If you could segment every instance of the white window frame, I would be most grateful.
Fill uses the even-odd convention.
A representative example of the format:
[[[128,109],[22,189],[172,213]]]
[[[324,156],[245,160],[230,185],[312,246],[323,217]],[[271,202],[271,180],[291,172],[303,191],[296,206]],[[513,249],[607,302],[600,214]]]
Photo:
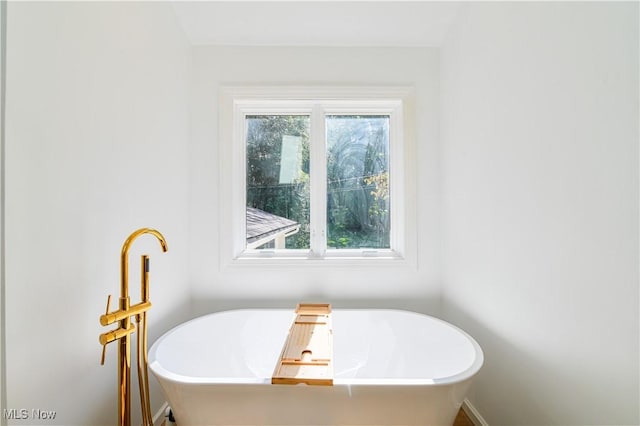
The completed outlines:
[[[222,266],[290,263],[297,264],[310,264],[343,265],[352,263],[382,266],[415,264],[416,251],[415,200],[415,177],[413,131],[413,89],[405,87],[282,87],[228,86],[221,89],[219,162],[220,182],[220,253]],[[312,177],[310,192],[311,218],[311,248],[307,250],[285,249],[246,249],[246,117],[250,115],[273,115],[298,114],[310,116],[310,166]],[[326,169],[325,116],[330,115],[354,115],[389,115],[390,189],[391,197],[390,210],[390,249],[326,249]]]

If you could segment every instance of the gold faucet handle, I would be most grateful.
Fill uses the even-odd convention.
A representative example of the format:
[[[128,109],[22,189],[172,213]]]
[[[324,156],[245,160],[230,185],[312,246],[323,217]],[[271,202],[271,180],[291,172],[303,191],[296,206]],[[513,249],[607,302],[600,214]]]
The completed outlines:
[[[102,361],[102,365],[104,362],[104,357],[107,345],[112,342],[126,337],[131,334],[135,331],[135,328],[131,323],[128,328],[119,328],[102,333],[99,337],[99,342],[103,346]]]
[[[103,347],[101,356],[101,360],[100,364],[104,366],[106,353],[107,344],[104,344]]]
[[[106,306],[105,314],[100,317],[100,321],[101,325],[105,326],[115,321],[108,322],[108,318],[110,305],[111,295],[108,295],[108,298]]]
[[[101,365],[104,365],[105,360],[107,343],[106,343],[101,346],[103,346],[102,350],[101,359]],[[110,303],[111,299],[111,295],[109,293],[106,306],[105,315],[109,313]]]
[[[105,341],[103,340],[103,336],[101,335],[99,340],[102,345],[102,349],[101,360],[100,365],[104,365],[105,362],[106,350],[108,343],[110,343],[109,341]],[[107,311],[108,313],[111,297],[111,295],[108,296],[107,307]]]
[[[108,298],[105,311],[105,315],[109,313],[110,303],[111,299],[111,295],[109,293]]]

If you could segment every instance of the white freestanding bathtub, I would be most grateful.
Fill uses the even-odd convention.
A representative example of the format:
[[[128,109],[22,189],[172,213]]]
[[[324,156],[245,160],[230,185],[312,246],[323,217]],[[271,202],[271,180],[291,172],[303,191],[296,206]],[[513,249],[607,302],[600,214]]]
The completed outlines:
[[[456,327],[432,317],[407,311],[389,310],[333,310],[334,386],[271,385],[271,377],[295,315],[293,310],[254,309],[219,312],[191,320],[169,331],[154,343],[149,352],[149,365],[172,409],[178,426],[198,425],[452,425],[473,377],[483,364],[483,353],[475,340]]]

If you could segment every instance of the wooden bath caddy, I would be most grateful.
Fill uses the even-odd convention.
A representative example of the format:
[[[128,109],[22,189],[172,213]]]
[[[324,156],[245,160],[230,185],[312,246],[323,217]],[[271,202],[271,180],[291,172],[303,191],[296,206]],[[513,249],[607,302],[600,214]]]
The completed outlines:
[[[331,304],[298,304],[296,311],[296,317],[291,327],[286,341],[272,377],[272,384],[299,384],[333,386],[333,346],[331,316]]]

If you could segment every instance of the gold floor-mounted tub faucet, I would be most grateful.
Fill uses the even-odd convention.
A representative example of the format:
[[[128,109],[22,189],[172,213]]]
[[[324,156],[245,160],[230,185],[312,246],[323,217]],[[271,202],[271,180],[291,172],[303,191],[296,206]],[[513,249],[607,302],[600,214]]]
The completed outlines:
[[[147,362],[147,328],[146,313],[151,306],[149,299],[149,258],[146,254],[141,256],[141,301],[131,306],[128,291],[128,250],[136,238],[144,234],[154,235],[159,241],[163,251],[167,252],[167,244],[163,235],[155,229],[141,228],[131,234],[123,244],[121,255],[121,293],[118,310],[109,313],[111,295],[108,296],[106,313],[100,316],[100,323],[104,326],[118,322],[118,328],[104,333],[99,336],[100,343],[103,347],[101,364],[104,364],[106,349],[106,345],[114,341],[119,341],[118,350],[118,426],[130,426],[131,422],[130,371],[131,367],[130,344],[130,336],[136,329],[132,323],[131,317],[135,316],[138,330],[137,337],[137,361],[143,426],[149,426],[153,425],[150,407]]]

